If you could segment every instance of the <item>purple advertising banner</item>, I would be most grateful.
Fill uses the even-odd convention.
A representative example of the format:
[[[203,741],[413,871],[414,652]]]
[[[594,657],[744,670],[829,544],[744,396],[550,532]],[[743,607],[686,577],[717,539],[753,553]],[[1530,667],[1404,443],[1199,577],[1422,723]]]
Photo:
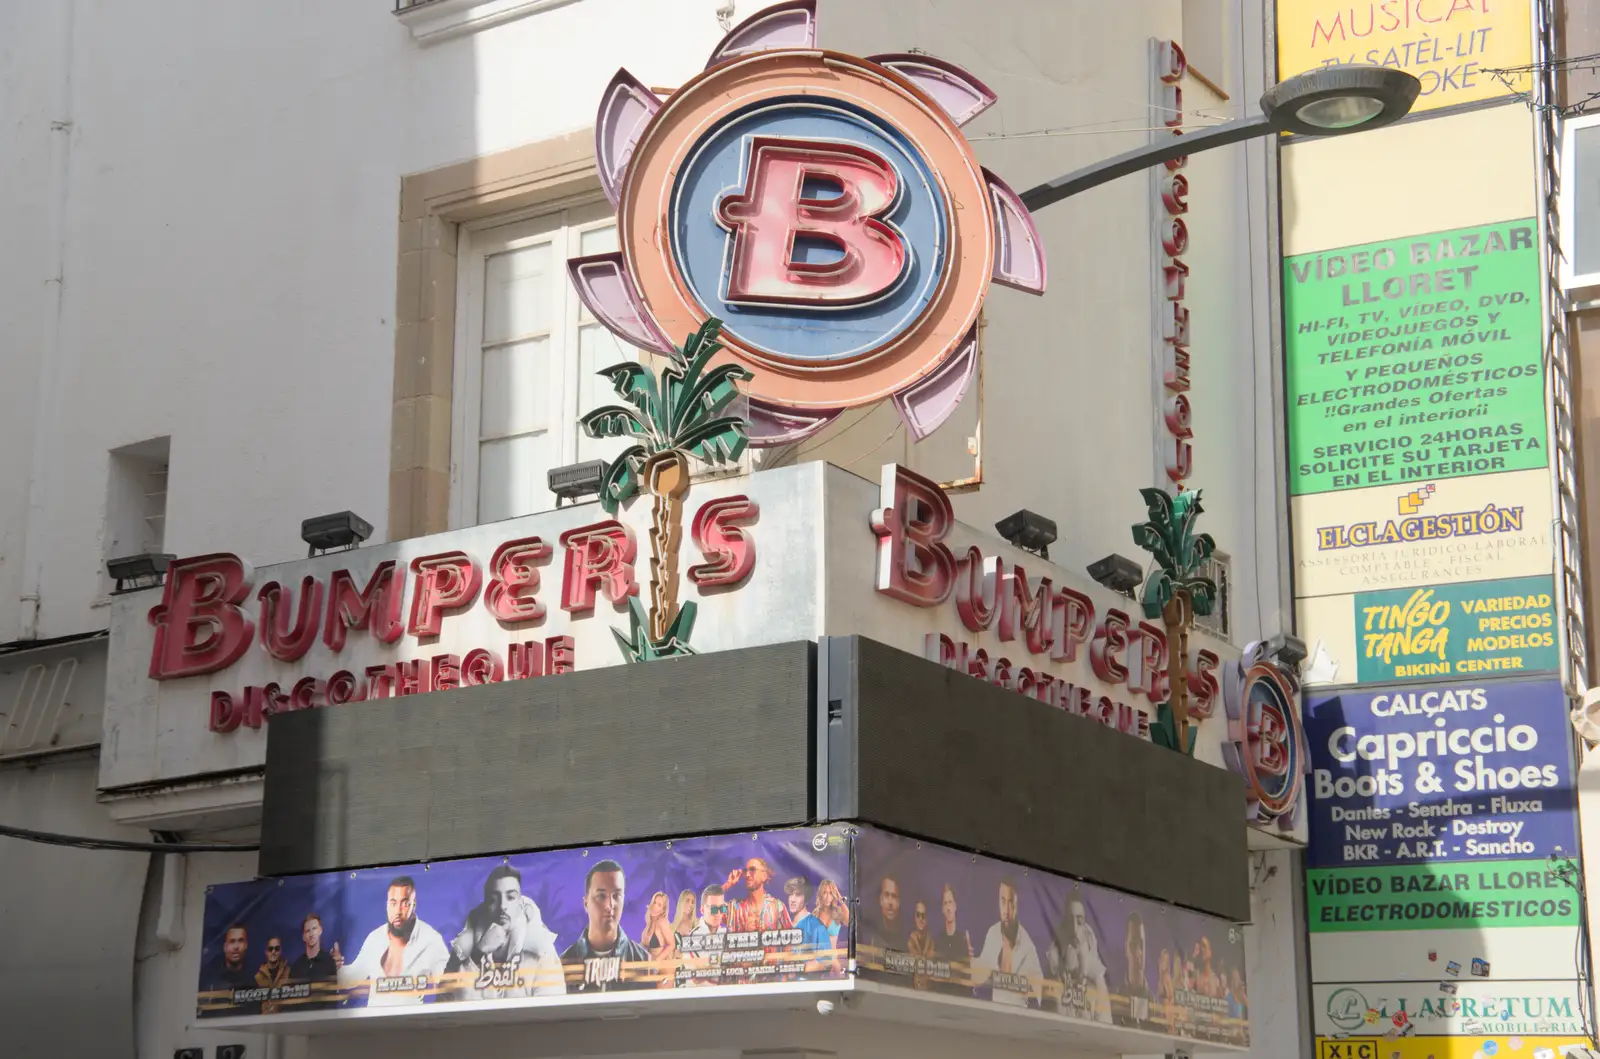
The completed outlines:
[[[848,974],[849,845],[842,828],[820,828],[564,850],[225,884],[208,888],[197,1007],[200,1018],[555,996],[623,990],[669,989],[839,979]]]
[[[1241,929],[1223,920],[1128,894],[865,828],[855,840],[857,883],[856,957],[863,977],[920,990],[1054,1012],[1064,1017],[1153,1031],[1204,1042],[1248,1046],[1248,1005]]]

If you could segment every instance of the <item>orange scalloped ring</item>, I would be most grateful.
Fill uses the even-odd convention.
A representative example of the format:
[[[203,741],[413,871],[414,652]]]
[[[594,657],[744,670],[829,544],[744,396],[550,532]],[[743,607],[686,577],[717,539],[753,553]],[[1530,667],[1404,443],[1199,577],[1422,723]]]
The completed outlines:
[[[894,126],[918,147],[943,184],[951,242],[937,293],[914,324],[880,347],[848,360],[819,363],[752,349],[727,330],[716,362],[737,362],[753,372],[750,393],[777,405],[806,409],[836,409],[873,403],[902,391],[937,368],[954,351],[976,321],[989,285],[995,253],[994,227],[981,168],[968,142],[940,107],[901,75],[857,57],[824,51],[764,52],[707,69],[671,96],[646,129],[630,160],[619,208],[620,244],[628,267],[650,312],[666,334],[677,341],[703,324],[707,318],[678,269],[671,246],[673,192],[679,170],[702,139],[727,118],[765,100],[806,97],[853,106]]]

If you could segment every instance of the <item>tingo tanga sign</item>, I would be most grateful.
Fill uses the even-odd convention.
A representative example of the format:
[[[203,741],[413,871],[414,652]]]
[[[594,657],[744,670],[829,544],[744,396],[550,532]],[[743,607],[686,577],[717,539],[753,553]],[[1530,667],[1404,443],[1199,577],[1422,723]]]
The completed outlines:
[[[1350,693],[1307,697],[1306,725],[1312,763],[1309,868],[1539,857],[1576,850],[1571,746],[1565,695],[1558,681],[1429,685],[1368,694]]]
[[[1557,668],[1553,579],[1549,575],[1489,581],[1438,584],[1357,593],[1303,607],[1302,619],[1315,615],[1312,624],[1329,658],[1343,663],[1328,681],[1345,684],[1440,678],[1472,679],[1490,675],[1529,675]]]
[[[1518,220],[1286,258],[1283,281],[1289,388],[1291,492],[1299,494],[1393,484],[1418,485],[1439,479],[1547,466],[1541,321],[1538,310],[1539,260],[1534,220]]]
[[[1527,65],[1531,59],[1532,39],[1529,3],[1516,0],[1368,0],[1362,4],[1344,0],[1278,0],[1277,29],[1280,80],[1315,68],[1359,64],[1399,68],[1419,78],[1422,94],[1413,109],[1417,112],[1509,95],[1511,88],[1487,71]]]

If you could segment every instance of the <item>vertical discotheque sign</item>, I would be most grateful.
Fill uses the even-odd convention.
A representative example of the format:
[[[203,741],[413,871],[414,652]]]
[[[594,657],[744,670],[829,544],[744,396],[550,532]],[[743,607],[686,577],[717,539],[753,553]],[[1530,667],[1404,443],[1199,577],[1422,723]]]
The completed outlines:
[[[1306,895],[1318,1056],[1554,1056],[1585,1040],[1584,987],[1577,961],[1584,930],[1576,876],[1574,760],[1567,696],[1559,679],[1561,633],[1551,529],[1554,508],[1542,297],[1543,253],[1533,117],[1497,70],[1527,66],[1534,53],[1531,6],[1527,0],[1399,0],[1389,3],[1277,0],[1278,77],[1358,63],[1404,69],[1420,79],[1419,120],[1334,140],[1288,140],[1281,149],[1283,333],[1288,471],[1298,632],[1307,644],[1305,720],[1311,763]]]

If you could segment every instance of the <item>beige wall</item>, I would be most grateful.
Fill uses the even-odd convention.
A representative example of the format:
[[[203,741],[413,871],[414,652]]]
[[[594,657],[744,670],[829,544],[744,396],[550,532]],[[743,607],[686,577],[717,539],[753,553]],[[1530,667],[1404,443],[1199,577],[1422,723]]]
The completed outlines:
[[[1537,207],[1534,129],[1528,108],[1518,101],[1472,113],[1406,123],[1357,136],[1288,142],[1283,153],[1282,178],[1283,253],[1291,255],[1535,215]]]

